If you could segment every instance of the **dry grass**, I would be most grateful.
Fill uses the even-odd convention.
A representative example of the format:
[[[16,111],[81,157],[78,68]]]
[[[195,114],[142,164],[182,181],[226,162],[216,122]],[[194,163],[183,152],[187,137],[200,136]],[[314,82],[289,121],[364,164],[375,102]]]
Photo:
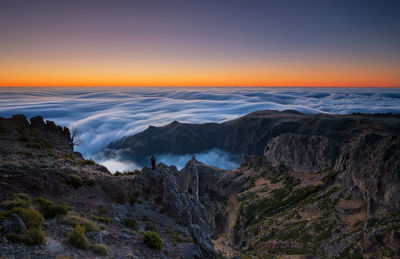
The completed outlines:
[[[74,212],[71,212],[66,215],[62,217],[58,218],[58,222],[61,224],[77,226],[79,225],[84,227],[87,231],[92,232],[96,232],[100,231],[100,227],[93,221],[84,217],[83,217],[78,214]]]

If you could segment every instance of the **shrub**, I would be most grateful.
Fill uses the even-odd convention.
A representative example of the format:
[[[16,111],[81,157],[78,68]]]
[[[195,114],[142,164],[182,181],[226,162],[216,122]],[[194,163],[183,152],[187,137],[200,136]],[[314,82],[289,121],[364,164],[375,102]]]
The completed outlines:
[[[61,224],[77,226],[83,226],[87,231],[91,232],[98,232],[100,229],[98,225],[94,222],[86,218],[82,217],[75,213],[71,213],[71,212],[66,215],[58,219],[59,223]]]
[[[31,201],[29,200],[31,199],[29,195],[25,193],[15,193],[13,196],[14,199],[18,199],[27,201]]]
[[[157,232],[151,231],[146,231],[145,233],[144,231],[143,242],[149,247],[155,249],[160,250],[162,246],[162,241],[160,236]]]
[[[114,176],[128,176],[135,175],[141,173],[141,171],[137,169],[133,170],[135,171],[122,171],[124,172],[116,171],[114,174]]]
[[[138,228],[138,224],[135,219],[131,218],[127,218],[123,220],[123,224],[127,227],[131,228],[136,229]]]
[[[82,159],[82,164],[85,165],[96,165],[95,161],[91,160],[93,159],[87,159],[89,160],[84,159],[83,161]]]
[[[124,174],[122,173],[118,171],[117,170],[114,174],[114,176],[121,176]]]
[[[10,242],[15,243],[22,243],[28,245],[42,245],[45,241],[45,235],[41,230],[37,228],[32,228],[34,229],[29,229],[27,233],[26,234],[22,234],[10,233],[6,235],[6,237]]]
[[[68,240],[70,244],[76,248],[83,249],[88,249],[90,245],[88,240],[84,233],[85,233],[85,228],[82,226],[78,225],[74,227],[73,231],[69,234],[69,238]]]
[[[107,247],[101,244],[96,244],[92,246],[91,249],[92,250],[94,254],[101,256],[106,256],[108,255],[108,251]]]
[[[16,193],[18,194],[14,194],[13,198],[11,200],[7,200],[0,203],[0,208],[8,210],[18,207],[27,208],[30,206],[30,198],[27,194],[21,193]]]
[[[44,219],[41,213],[34,209],[16,208],[15,208],[9,212],[9,214],[16,213],[24,222],[28,229],[37,228],[41,228],[41,226],[43,223]]]
[[[53,206],[53,202],[52,202],[49,200],[41,196],[36,198],[35,198],[34,202],[40,206],[40,208],[46,208],[52,206]]]
[[[54,217],[60,215],[66,215],[71,209],[72,208],[68,205],[64,204],[56,204],[52,209],[52,215],[54,215]]]
[[[27,240],[29,245],[42,245],[45,241],[45,236],[44,231],[43,233],[40,229],[34,228],[28,230],[28,240]]]
[[[59,215],[65,215],[71,210],[70,206],[64,204],[60,204],[54,205],[54,203],[50,201],[43,197],[39,197],[35,199],[35,203],[39,205],[40,209],[40,211],[44,216],[46,218],[54,218]]]
[[[82,178],[79,176],[75,174],[71,174],[67,182],[68,184],[74,186],[72,187],[78,188],[82,186],[83,186],[84,182]]]

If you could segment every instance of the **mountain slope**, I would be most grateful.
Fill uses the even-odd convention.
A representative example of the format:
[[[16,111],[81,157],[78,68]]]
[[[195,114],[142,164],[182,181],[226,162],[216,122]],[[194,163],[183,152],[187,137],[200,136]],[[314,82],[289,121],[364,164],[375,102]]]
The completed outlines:
[[[178,154],[187,154],[198,153],[216,148],[235,155],[262,155],[267,144],[271,139],[285,133],[323,136],[340,145],[351,140],[357,136],[373,129],[378,135],[396,135],[400,128],[400,115],[378,115],[359,114],[345,115],[337,115],[321,114],[309,115],[300,113],[296,111],[274,111],[266,110],[251,113],[234,120],[221,123],[190,124],[174,122],[162,127],[150,127],[144,131],[121,139],[110,144],[99,153],[99,157],[111,158],[116,156],[121,159],[133,161],[146,166],[148,157],[152,154],[163,154],[167,153]]]
[[[45,123],[41,117],[32,118],[29,123],[21,114],[8,119],[0,117],[0,258],[54,258],[61,255],[79,258],[92,258],[96,257],[95,248],[85,247],[82,237],[77,244],[69,241],[75,225],[85,226],[85,233],[91,245],[100,244],[106,246],[110,258],[205,258],[216,258],[216,253],[207,236],[208,231],[205,210],[198,200],[193,200],[180,183],[187,175],[175,168],[159,164],[155,171],[148,168],[121,176],[112,176],[105,167],[96,164],[92,161],[83,159],[79,153],[74,153],[68,128],[62,128],[49,121]],[[156,231],[161,236],[162,246],[160,250],[149,248],[145,243],[147,230]],[[87,249],[79,249],[73,246],[79,246]],[[22,244],[35,244],[27,246]]]

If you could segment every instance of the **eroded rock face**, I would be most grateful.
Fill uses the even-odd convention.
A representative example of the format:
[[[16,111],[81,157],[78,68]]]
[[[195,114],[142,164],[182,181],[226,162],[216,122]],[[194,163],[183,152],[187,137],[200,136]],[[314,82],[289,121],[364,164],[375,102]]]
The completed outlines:
[[[158,199],[172,216],[176,218],[178,222],[186,226],[192,224],[196,224],[202,227],[202,229],[206,231],[208,229],[206,221],[206,214],[204,209],[199,200],[193,199],[192,195],[190,195],[178,184],[181,173],[174,168],[170,167],[168,168],[159,168],[155,171],[146,168],[142,170],[142,174],[138,178],[138,183],[141,185],[136,187],[141,189],[145,192],[150,189],[151,195],[155,196],[154,199]],[[192,182],[189,184],[196,188],[196,182]]]
[[[361,192],[365,199],[372,199],[376,206],[378,204],[394,209],[400,208],[400,136],[391,136],[387,137],[375,134],[367,134],[358,138],[353,145],[349,147],[348,151],[342,153],[340,158],[335,166],[335,170],[342,172],[341,177],[344,184],[349,188],[356,189]]]
[[[283,134],[271,139],[268,143],[265,149],[264,154],[269,161],[275,166],[282,163],[296,171],[311,172],[319,171],[324,169],[333,167],[339,154],[339,147],[336,142],[331,140],[325,136],[315,135],[310,136],[306,135],[288,134]]]
[[[189,226],[189,231],[193,239],[194,243],[193,251],[196,252],[191,255],[195,258],[217,258],[217,254],[211,242],[209,235],[207,235],[203,230],[202,232],[201,228],[197,225],[193,225],[195,224]]]
[[[345,141],[335,141],[325,136],[317,135],[312,135],[282,134],[270,140],[265,149],[265,157],[275,166],[281,163],[295,171],[304,172],[314,172],[326,169],[331,168],[340,173],[340,177],[344,185],[351,190],[363,197],[366,201],[370,199],[375,205],[379,204],[394,209],[400,208],[400,136],[387,134],[383,135],[374,133],[367,132]]]
[[[51,122],[45,123],[40,116],[32,118],[29,122],[24,115],[18,115],[11,118],[0,118],[0,201],[11,199],[17,193],[24,193],[32,198],[42,196],[58,204],[68,204],[77,213],[91,214],[113,219],[113,227],[99,233],[86,233],[91,243],[102,243],[108,240],[115,245],[109,247],[109,255],[113,258],[126,258],[134,256],[138,258],[181,258],[189,253],[191,258],[198,254],[202,258],[214,258],[207,255],[215,253],[208,236],[208,228],[206,212],[197,195],[199,179],[195,169],[198,162],[194,159],[190,161],[185,171],[178,171],[176,167],[159,163],[156,170],[145,168],[134,175],[114,176],[104,167],[84,159],[81,154],[73,151],[68,129],[58,126]],[[16,254],[12,248],[25,246],[6,244],[12,247],[8,250],[2,245],[8,242],[4,237],[6,233],[25,233],[27,228],[17,214],[4,214],[2,206],[0,214],[0,255],[7,258]],[[123,233],[124,221],[127,217],[135,219],[140,229],[144,229],[151,221],[163,240],[163,251],[156,251],[147,247],[144,243],[140,242],[141,234]],[[47,219],[42,229],[49,243],[64,247],[63,253],[72,257],[86,258],[92,256],[83,251],[73,249],[62,241],[68,231],[67,226]],[[24,254],[37,258],[32,251],[34,250],[41,254],[40,258],[53,258],[56,252],[49,246],[34,247]],[[188,226],[196,224],[195,237],[197,241],[193,250]],[[176,237],[179,245],[172,245],[171,236]]]

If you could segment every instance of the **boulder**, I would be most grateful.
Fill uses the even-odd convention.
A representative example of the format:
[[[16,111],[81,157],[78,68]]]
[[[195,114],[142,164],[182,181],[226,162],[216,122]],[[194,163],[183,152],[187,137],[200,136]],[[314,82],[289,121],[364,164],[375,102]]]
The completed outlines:
[[[192,248],[193,253],[193,257],[198,258],[217,258],[217,254],[211,242],[209,235],[204,232],[198,225],[193,224],[189,226],[189,231],[193,239],[194,243],[193,247]]]
[[[27,230],[25,223],[23,221],[17,214],[13,213],[7,219],[2,222],[2,228],[3,232],[7,233],[11,232],[16,233],[25,233]]]

